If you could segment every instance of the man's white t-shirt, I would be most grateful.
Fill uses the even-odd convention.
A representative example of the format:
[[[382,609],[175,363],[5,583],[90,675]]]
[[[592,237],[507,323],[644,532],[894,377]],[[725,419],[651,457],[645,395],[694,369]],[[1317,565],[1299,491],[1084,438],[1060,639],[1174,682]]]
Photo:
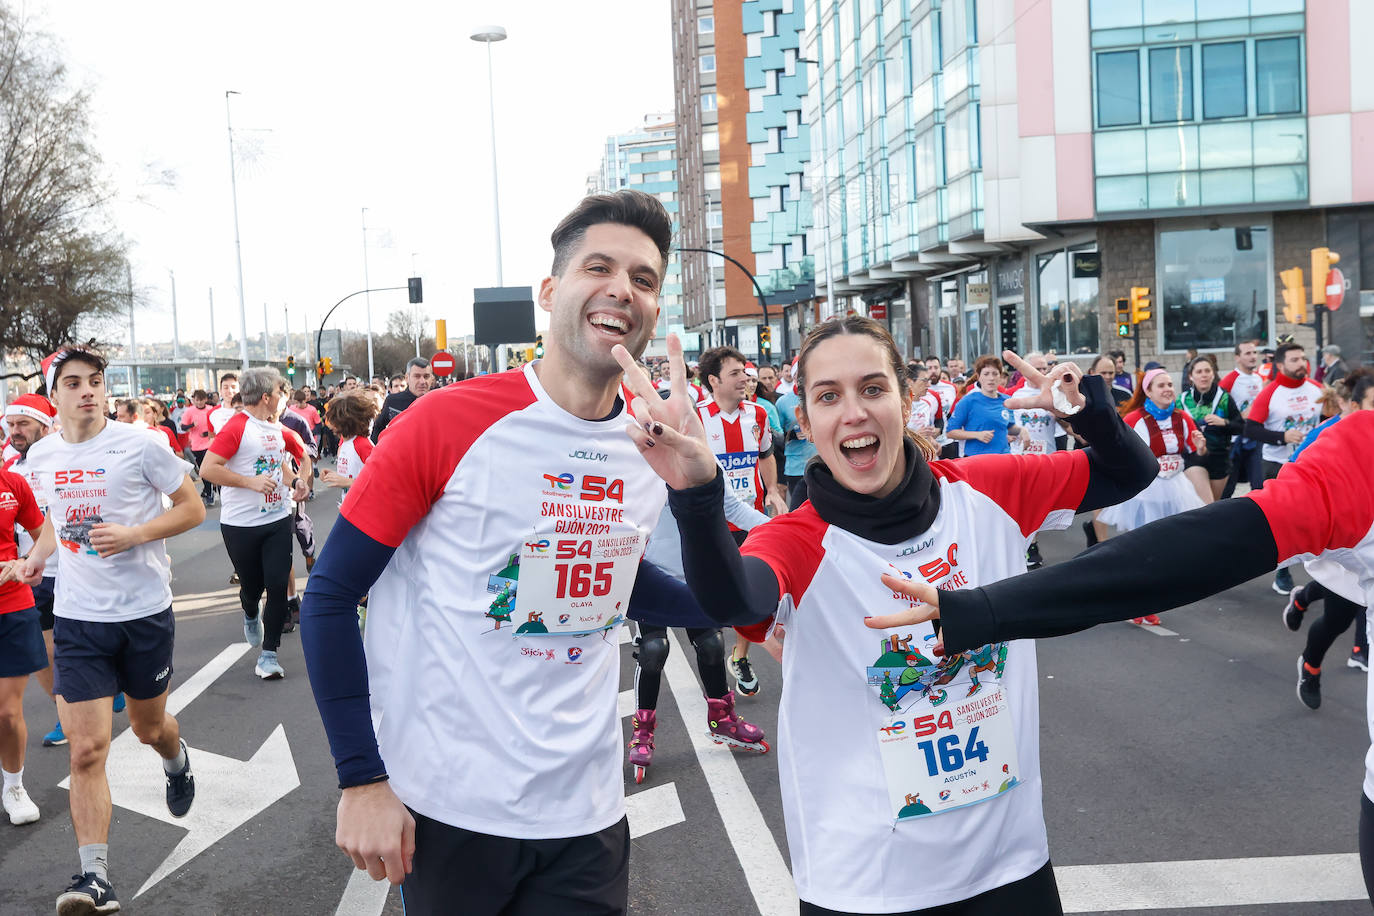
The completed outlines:
[[[276,490],[266,494],[250,488],[227,486],[221,488],[222,507],[220,521],[224,526],[252,527],[273,523],[288,516],[291,511],[291,489],[286,482],[295,478],[289,469],[289,460],[304,461],[304,445],[299,436],[279,423],[262,421],[244,411],[236,414],[218,432],[210,448],[211,452],[226,459],[226,468],[247,477],[268,476],[277,482]]]
[[[957,389],[951,383],[941,381],[931,383],[930,390],[936,394],[940,401],[942,414],[947,424],[941,432],[936,443],[942,447],[956,440],[951,440],[946,433],[949,418],[953,410],[958,396]]]
[[[1011,441],[1011,453],[1016,454],[1049,454],[1056,451],[1056,437],[1061,431],[1054,416],[1050,411],[1039,408],[1024,408],[1013,411],[1016,424],[1027,431],[1031,441],[1029,447],[1023,445],[1019,437]],[[1017,397],[1033,397],[1040,394],[1040,390],[1029,386],[1024,386],[1015,392]]]
[[[231,407],[226,405],[222,405],[211,411],[208,420],[212,431],[218,433],[222,428],[237,411]]]
[[[21,455],[1,466],[24,478],[29,485],[38,506],[46,518],[49,508],[49,498],[43,487],[41,477],[33,471],[25,456]],[[15,535],[20,556],[28,556],[34,545],[33,540],[22,526],[15,525]],[[42,574],[44,578],[55,578],[60,549],[47,560]]]
[[[91,527],[102,522],[130,526],[143,524],[164,513],[162,497],[176,493],[192,467],[143,429],[109,420],[102,431],[82,443],[69,443],[56,433],[35,442],[26,459],[48,496],[48,511],[58,537],[62,574],[56,582],[54,612],[57,617],[94,622],[124,622],[160,613],[171,605],[170,570],[164,539],[153,540],[107,558],[100,558],[90,544]]]

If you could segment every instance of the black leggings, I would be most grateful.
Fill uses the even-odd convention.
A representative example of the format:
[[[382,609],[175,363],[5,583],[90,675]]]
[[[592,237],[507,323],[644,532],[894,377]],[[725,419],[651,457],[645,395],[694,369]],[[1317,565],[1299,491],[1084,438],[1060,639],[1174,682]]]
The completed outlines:
[[[265,590],[263,650],[274,651],[278,649],[287,609],[287,589],[293,552],[292,541],[292,520],[289,516],[265,525],[246,527],[220,524],[221,532],[230,560],[240,580],[240,601],[245,617],[252,618],[258,617],[258,602]]]
[[[198,474],[205,456],[208,452],[208,449],[200,451],[192,450],[192,454]],[[208,499],[213,495],[212,484],[203,478],[201,478],[202,488],[202,499]]]
[[[666,628],[641,624],[639,646],[636,652],[637,664],[635,675],[636,709],[656,709],[659,695],[662,669],[669,655],[670,647]],[[724,653],[720,630],[715,628],[707,629],[688,628],[686,632],[696,651],[698,669],[707,697],[722,698],[728,691],[724,665]]]
[[[1366,628],[1365,608],[1333,592],[1314,579],[1298,591],[1297,602],[1307,609],[1316,601],[1324,599],[1323,614],[1310,625],[1302,660],[1314,668],[1320,668],[1324,655],[1330,647],[1350,626],[1352,622],[1356,623],[1355,644],[1367,651],[1368,643]]]
[[[1011,913],[1020,916],[1062,916],[1063,911],[1051,863],[1047,861],[1041,868],[1024,878],[962,901],[890,915],[895,916],[1006,916]],[[830,910],[803,901],[800,905],[800,916],[851,916],[841,911]],[[1367,817],[1374,818],[1368,807],[1364,810]],[[1371,824],[1371,838],[1374,842],[1374,824]]]

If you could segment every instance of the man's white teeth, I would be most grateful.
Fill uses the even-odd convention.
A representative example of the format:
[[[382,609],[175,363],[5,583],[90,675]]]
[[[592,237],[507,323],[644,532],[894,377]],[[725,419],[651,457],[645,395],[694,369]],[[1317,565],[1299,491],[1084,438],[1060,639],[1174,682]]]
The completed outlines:
[[[609,316],[597,315],[590,319],[592,323],[616,330],[623,333],[628,331],[628,324],[623,320]]]
[[[876,436],[868,435],[845,441],[841,444],[843,448],[848,448],[855,449],[877,444],[878,440]]]

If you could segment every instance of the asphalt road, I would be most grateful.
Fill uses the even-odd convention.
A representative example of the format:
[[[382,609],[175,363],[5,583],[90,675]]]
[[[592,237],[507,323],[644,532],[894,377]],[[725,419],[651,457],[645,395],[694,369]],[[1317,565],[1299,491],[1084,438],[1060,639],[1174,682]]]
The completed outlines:
[[[1261,579],[1163,618],[1170,637],[1120,623],[1038,645],[1046,822],[1067,909],[1074,912],[1181,914],[1368,914],[1353,861],[1363,756],[1370,743],[1364,717],[1365,674],[1343,667],[1348,641],[1338,642],[1327,660],[1321,711],[1309,712],[1294,696],[1295,660],[1303,641],[1277,620],[1282,600]],[[152,752],[133,747],[120,755],[121,774],[152,787],[152,803],[118,791],[111,834],[111,874],[127,912],[167,914],[399,914],[399,897],[354,879],[352,866],[333,845],[336,780],[295,635],[285,636],[280,656],[288,677],[274,684],[258,681],[242,638],[236,596],[213,509],[205,524],[171,542],[178,634],[174,688],[186,702],[178,715],[196,763],[201,795],[188,823],[156,817],[161,784]],[[734,753],[707,742],[691,650],[679,636],[666,674],[654,766],[641,786],[626,772],[633,830],[631,901],[636,914],[794,913],[774,756]],[[0,822],[0,915],[46,913],[78,867],[65,790],[67,752],[39,744],[55,719],[52,703],[32,682],[24,703],[30,734],[25,783],[43,813],[38,824],[16,829]],[[739,703],[739,711],[770,734],[774,733],[781,672],[770,657],[754,651],[763,693]],[[1078,528],[1041,537],[1048,562],[1068,557],[1083,544]],[[308,507],[323,538],[336,515],[335,497],[325,490]],[[629,644],[622,647],[622,688],[632,685],[633,661]],[[116,736],[127,730],[127,717],[115,716]]]

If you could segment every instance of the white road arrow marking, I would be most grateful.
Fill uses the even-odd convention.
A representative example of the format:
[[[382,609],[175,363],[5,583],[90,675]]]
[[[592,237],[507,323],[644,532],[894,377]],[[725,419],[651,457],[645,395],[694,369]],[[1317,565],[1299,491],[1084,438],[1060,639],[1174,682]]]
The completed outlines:
[[[113,804],[162,822],[187,828],[187,834],[135,894],[135,898],[299,786],[299,777],[283,727],[280,723],[247,762],[196,748],[188,741],[197,793],[192,810],[182,819],[173,818],[166,808],[165,783],[160,758],[128,729],[112,740],[106,770]],[[167,709],[177,715],[248,651],[247,643],[233,643],[175,690],[168,700]],[[59,787],[69,788],[69,777]]]
[[[675,783],[670,783],[649,788],[626,797],[626,808],[631,838],[635,839],[685,821],[685,817]]]

